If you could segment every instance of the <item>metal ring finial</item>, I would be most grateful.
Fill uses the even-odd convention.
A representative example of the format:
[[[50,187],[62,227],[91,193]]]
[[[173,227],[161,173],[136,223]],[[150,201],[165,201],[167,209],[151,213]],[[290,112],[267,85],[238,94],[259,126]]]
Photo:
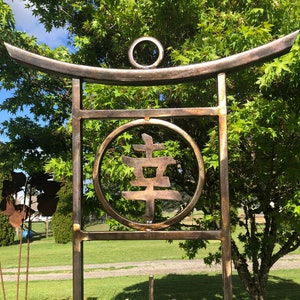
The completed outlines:
[[[139,69],[151,69],[157,67],[161,62],[163,58],[164,54],[164,50],[162,45],[156,38],[150,37],[144,36],[146,37],[141,37],[135,40],[130,47],[128,53],[129,60],[131,64],[135,67]],[[140,43],[142,43],[143,42],[150,42],[154,43],[158,50],[158,57],[156,61],[153,64],[149,65],[142,65],[136,62],[133,56],[133,52],[135,47]]]

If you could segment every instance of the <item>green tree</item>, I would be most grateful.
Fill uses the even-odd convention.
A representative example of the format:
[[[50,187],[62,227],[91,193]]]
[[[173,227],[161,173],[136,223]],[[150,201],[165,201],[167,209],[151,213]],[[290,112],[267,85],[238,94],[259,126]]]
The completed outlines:
[[[299,40],[290,53],[267,64],[228,75],[227,88],[230,113],[229,126],[230,182],[231,195],[232,229],[239,228],[240,234],[232,240],[233,262],[245,287],[252,299],[266,299],[268,272],[276,261],[299,246],[299,174],[299,105]],[[69,56],[65,48],[61,60],[83,64],[114,68],[128,68],[127,50],[135,38],[148,34],[159,39],[167,50],[162,67],[195,63],[217,59],[261,45],[300,28],[300,6],[299,1],[217,1],[178,1],[172,0],[144,1],[84,1],[68,0],[57,2],[49,0],[30,0],[27,4],[49,31],[54,27],[67,26],[77,51]],[[140,108],[199,106],[208,106],[216,103],[216,83],[213,79],[201,82],[164,87],[106,87],[99,85],[85,85],[84,96],[84,107],[93,109]],[[219,210],[217,137],[214,120],[209,119],[174,121],[191,135],[201,148],[204,156],[207,178],[204,191],[197,207],[204,217],[196,220],[197,228],[214,229],[219,227]],[[86,177],[86,206],[97,203],[90,180],[91,168],[97,148],[108,132],[124,121],[106,122],[89,121],[84,123],[84,173]],[[69,123],[63,128],[70,110],[68,82],[58,81],[59,87],[52,96],[60,100],[61,122],[53,124],[54,133],[59,127],[64,139],[71,130]],[[127,169],[114,160],[108,160],[109,164],[103,165],[110,191],[108,195],[113,201],[120,198],[114,192],[114,184],[119,184],[122,178],[130,180]],[[65,178],[70,178],[72,174],[66,152],[58,151],[50,155],[46,168]],[[178,187],[187,194],[194,190],[195,175],[191,172],[184,174],[177,172],[174,178]],[[22,43],[16,45],[47,56],[59,58],[59,50],[52,51],[45,46],[26,44],[27,36]],[[206,243],[189,241],[181,244],[191,259],[200,247],[205,247]],[[136,136],[121,136],[119,142],[125,152]],[[139,58],[143,63],[153,63],[153,51],[144,51]],[[44,105],[49,105],[48,91],[52,91],[50,86],[41,93]],[[39,116],[49,118],[57,110],[39,110]],[[208,254],[206,262],[219,261],[220,253]],[[41,104],[28,98],[27,105],[32,105],[34,115]],[[254,217],[259,213],[263,213],[264,225],[257,224]],[[28,145],[23,143],[15,153],[26,153]],[[171,144],[169,151],[180,159],[176,146]],[[4,108],[11,110],[20,106],[20,101],[13,106],[8,102]],[[5,124],[13,139],[18,127],[16,123],[14,132]],[[30,71],[15,66],[17,74]],[[39,73],[38,78],[47,81],[47,77]],[[34,146],[37,150],[40,142],[36,139]],[[239,217],[241,211],[245,217],[242,221]],[[252,270],[248,264],[249,260],[253,265]]]
[[[253,299],[265,299],[267,286],[268,274],[273,265],[283,256],[295,250],[300,246],[299,215],[299,150],[300,141],[299,130],[299,110],[298,81],[295,77],[299,72],[299,44],[297,44],[289,54],[265,66],[265,74],[259,78],[260,90],[249,102],[241,103],[234,98],[230,107],[231,111],[229,121],[229,153],[230,161],[229,166],[231,202],[232,206],[232,224],[239,233],[237,237],[232,239],[232,252],[234,265],[247,290]],[[204,149],[205,157],[208,163],[208,174],[216,165],[216,128],[209,133],[211,138]],[[186,242],[182,247],[187,249],[190,256],[193,257],[198,249]],[[280,63],[288,65],[289,71],[283,70],[276,75],[276,71]],[[209,263],[220,258],[219,253],[210,255],[207,259]],[[263,217],[263,224],[257,221],[258,216]],[[252,272],[248,265],[250,261],[253,266]]]
[[[1,161],[5,166],[8,172],[13,169],[19,168],[30,174],[37,172],[42,171],[44,161],[48,159],[56,153],[62,156],[70,150],[70,141],[66,135],[62,126],[68,117],[71,109],[70,96],[70,87],[67,80],[49,76],[45,76],[42,73],[22,67],[11,60],[3,43],[3,41],[45,56],[68,61],[70,55],[66,48],[62,47],[52,50],[46,45],[38,45],[35,38],[15,29],[15,22],[10,7],[2,1],[0,1],[0,10],[1,14],[0,25],[0,33],[1,41],[0,50],[1,54],[0,63],[0,87],[11,92],[11,96],[0,104],[0,109],[4,111],[7,110],[10,114],[15,115],[20,111],[26,112],[26,116],[22,117],[14,117],[7,121],[1,122],[0,133],[6,135],[10,142],[2,144],[0,152]]]
[[[15,228],[9,223],[9,219],[8,216],[4,215],[5,214],[0,213],[0,230],[1,228],[0,235],[0,247],[4,246],[8,246],[13,244],[14,243],[15,233]]]
[[[72,241],[72,185],[67,182],[61,189],[58,193],[59,201],[56,211],[53,216],[52,221],[52,225],[53,235],[56,243],[63,244],[67,243]]]

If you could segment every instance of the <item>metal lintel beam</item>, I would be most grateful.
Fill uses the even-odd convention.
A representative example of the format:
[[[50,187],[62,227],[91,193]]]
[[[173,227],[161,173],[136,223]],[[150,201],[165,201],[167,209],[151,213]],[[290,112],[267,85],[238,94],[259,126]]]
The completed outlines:
[[[21,49],[6,43],[4,43],[11,57],[20,63],[47,73],[52,73],[59,76],[74,78],[80,78],[84,81],[115,85],[140,86],[161,85],[188,82],[211,78],[222,72],[232,72],[248,66],[260,63],[288,52],[292,46],[299,32],[299,30],[281,38],[261,46],[217,60],[184,66],[172,67],[167,68],[138,70],[132,69],[111,69],[71,64],[44,57]]]

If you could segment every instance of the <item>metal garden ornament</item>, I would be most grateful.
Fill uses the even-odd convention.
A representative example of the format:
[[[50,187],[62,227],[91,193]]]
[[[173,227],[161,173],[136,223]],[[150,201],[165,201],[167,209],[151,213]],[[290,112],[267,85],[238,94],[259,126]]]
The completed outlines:
[[[191,65],[165,68],[156,68],[163,59],[163,47],[159,41],[152,37],[142,37],[133,42],[128,52],[129,60],[136,69],[109,69],[70,64],[39,56],[5,43],[10,56],[18,62],[41,71],[59,76],[72,78],[72,89],[73,97],[72,101],[73,167],[73,299],[78,300],[83,299],[84,280],[83,271],[83,241],[98,240],[163,240],[167,239],[178,240],[220,240],[222,249],[223,299],[227,300],[232,299],[232,273],[230,231],[230,213],[228,171],[227,130],[226,73],[233,72],[251,65],[260,63],[288,52],[292,46],[298,34],[297,31],[275,41],[253,49],[218,60]],[[157,130],[170,130],[184,140],[191,150],[196,161],[198,180],[193,196],[183,209],[178,209],[178,213],[162,222],[155,222],[155,204],[157,200],[171,201],[179,204],[183,197],[180,192],[172,188],[171,179],[165,173],[167,169],[176,164],[176,160],[168,155],[156,156],[156,153],[165,149],[164,141],[157,141],[153,135],[142,131],[140,143],[131,145],[136,156],[122,156],[123,164],[132,168],[135,179],[130,182],[131,190],[121,190],[120,193],[128,204],[134,201],[146,203],[141,217],[142,221],[131,220],[119,213],[107,200],[101,186],[101,165],[108,146],[121,134],[132,128],[147,128],[147,126],[157,127]],[[170,85],[207,79],[217,77],[218,101],[214,107],[196,107],[119,110],[97,110],[83,109],[82,96],[82,87],[84,82],[91,82],[95,84],[133,86]],[[187,132],[170,122],[161,119],[168,118],[201,118],[207,116],[212,116],[218,118],[219,134],[219,163],[221,222],[221,229],[214,231],[197,230],[187,231],[164,230],[171,225],[176,224],[186,217],[192,210],[199,200],[203,186],[205,174],[203,161],[200,150],[195,142]],[[99,147],[95,157],[92,177],[96,194],[103,207],[109,215],[122,224],[135,229],[131,231],[100,231],[91,232],[84,231],[82,224],[83,177],[82,144],[82,122],[90,119],[95,119],[103,121],[117,119],[131,120],[109,134]],[[156,61],[149,65],[139,64],[134,57],[137,46],[142,43],[152,43],[155,47]],[[148,168],[155,170],[152,177],[146,177],[143,171]]]

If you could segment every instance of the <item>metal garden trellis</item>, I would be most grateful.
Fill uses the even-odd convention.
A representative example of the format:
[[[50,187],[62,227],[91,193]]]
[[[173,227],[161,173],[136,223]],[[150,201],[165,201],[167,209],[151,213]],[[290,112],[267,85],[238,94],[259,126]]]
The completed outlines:
[[[73,153],[73,299],[78,300],[83,299],[83,242],[90,240],[162,240],[167,239],[190,240],[194,239],[221,240],[222,250],[223,298],[227,300],[232,299],[230,229],[229,204],[228,161],[227,148],[227,119],[225,74],[281,55],[289,51],[298,35],[298,30],[282,38],[262,46],[247,51],[214,61],[185,66],[155,69],[161,57],[162,47],[158,41],[150,37],[145,37],[135,41],[129,51],[129,57],[132,64],[139,69],[107,69],[66,63],[43,57],[18,48],[11,45],[5,44],[10,56],[20,63],[47,73],[72,78],[72,89],[73,97],[72,101]],[[124,218],[111,208],[102,195],[101,188],[98,184],[98,172],[97,165],[101,160],[105,146],[97,152],[93,174],[96,194],[106,210],[118,221],[136,230],[134,231],[87,232],[82,229],[82,197],[83,193],[82,160],[82,121],[90,119],[134,119],[133,124],[129,122],[126,128],[118,129],[122,131],[128,127],[149,124],[161,126],[171,126],[160,119],[171,117],[197,117],[199,116],[214,116],[218,118],[219,130],[219,151],[221,222],[221,230],[215,231],[164,231],[163,229],[179,221],[189,213],[199,198],[203,181],[201,159],[197,153],[199,180],[196,192],[187,209],[165,222],[159,223],[146,222],[142,223],[133,222]],[[190,108],[119,110],[91,110],[83,108],[82,97],[82,82],[90,82],[109,85],[140,86],[167,85],[208,79],[217,76],[218,86],[218,104],[214,107],[196,107]],[[153,42],[157,46],[159,55],[157,62],[150,66],[143,66],[136,63],[132,55],[134,47],[141,41]],[[196,147],[185,133],[181,133],[180,129],[173,129],[186,138],[195,152]]]

